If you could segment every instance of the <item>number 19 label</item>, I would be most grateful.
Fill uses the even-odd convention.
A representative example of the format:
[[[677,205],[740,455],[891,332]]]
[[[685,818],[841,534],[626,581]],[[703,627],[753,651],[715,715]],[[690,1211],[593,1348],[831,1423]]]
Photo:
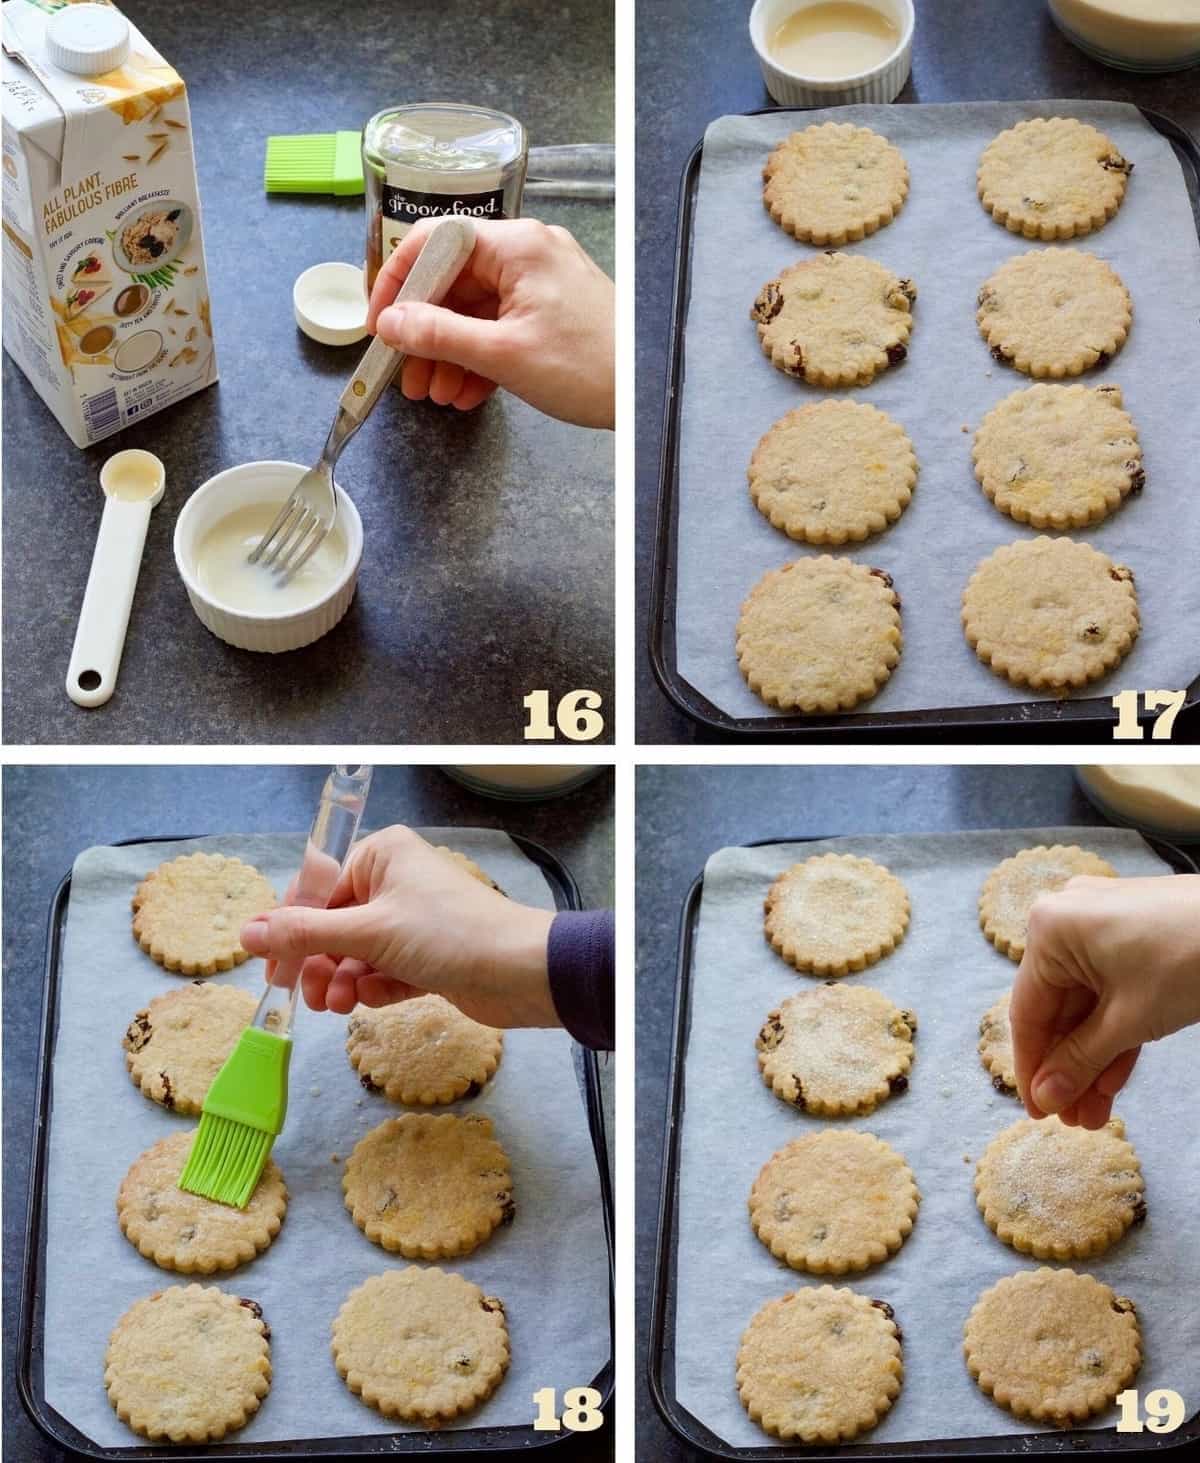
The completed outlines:
[[[1178,1429],[1185,1419],[1185,1407],[1181,1394],[1171,1389],[1159,1389],[1148,1392],[1144,1398],[1145,1420],[1140,1416],[1138,1389],[1128,1389],[1117,1396],[1116,1401],[1122,1414],[1116,1425],[1116,1431],[1126,1433],[1141,1433],[1144,1429],[1154,1433],[1167,1433]]]

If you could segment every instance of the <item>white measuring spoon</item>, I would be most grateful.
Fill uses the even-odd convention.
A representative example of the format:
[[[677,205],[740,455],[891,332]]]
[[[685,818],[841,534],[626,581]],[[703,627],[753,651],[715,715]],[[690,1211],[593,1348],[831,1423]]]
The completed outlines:
[[[165,467],[155,455],[139,449],[127,449],[108,459],[101,469],[100,483],[106,497],[65,684],[68,696],[78,705],[90,708],[105,704],[115,689],[151,511],[161,500],[165,487]]]

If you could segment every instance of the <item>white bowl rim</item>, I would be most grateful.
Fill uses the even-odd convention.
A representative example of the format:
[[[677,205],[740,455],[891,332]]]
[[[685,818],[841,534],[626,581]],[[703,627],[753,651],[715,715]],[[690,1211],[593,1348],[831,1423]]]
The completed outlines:
[[[901,55],[911,40],[915,26],[915,6],[912,0],[895,0],[906,12],[905,25],[898,43],[883,61],[869,69],[839,77],[814,77],[788,68],[775,59],[764,47],[760,47],[756,33],[755,20],[772,0],[755,0],[749,19],[750,39],[759,59],[783,76],[818,89],[841,89],[848,85],[866,80],[882,73]],[[871,0],[855,0],[874,9],[880,8]]]
[[[354,578],[361,564],[363,545],[362,520],[352,499],[335,481],[340,523],[346,515],[354,531],[347,536],[345,569],[336,581],[322,597],[308,605],[280,614],[237,608],[215,597],[201,586],[185,564],[181,546],[181,538],[185,522],[195,503],[210,487],[232,475],[250,468],[288,468],[302,474],[308,470],[301,464],[276,459],[250,462],[222,470],[196,488],[185,503],[176,521],[173,537],[173,546],[176,568],[188,591],[207,605],[233,618],[257,624],[288,624],[308,617],[334,599]]]

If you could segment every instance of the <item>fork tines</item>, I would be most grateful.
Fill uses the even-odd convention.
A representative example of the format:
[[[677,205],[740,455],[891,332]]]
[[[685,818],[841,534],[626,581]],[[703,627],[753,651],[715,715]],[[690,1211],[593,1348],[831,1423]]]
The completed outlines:
[[[277,572],[282,579],[286,579],[298,571],[317,549],[328,531],[320,515],[313,511],[305,500],[294,494],[288,500],[249,557],[249,562],[258,563]]]

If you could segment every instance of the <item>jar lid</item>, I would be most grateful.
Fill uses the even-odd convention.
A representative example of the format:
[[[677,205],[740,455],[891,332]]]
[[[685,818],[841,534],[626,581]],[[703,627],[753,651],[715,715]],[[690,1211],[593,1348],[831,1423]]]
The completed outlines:
[[[366,334],[367,296],[362,267],[341,262],[324,262],[306,269],[295,281],[293,292],[294,315],[298,327],[312,339],[327,345],[349,345],[363,339]]]
[[[47,58],[59,69],[78,75],[98,75],[122,66],[130,52],[130,24],[119,11],[106,4],[84,3],[69,6],[52,16],[46,27],[45,40]]]
[[[414,169],[427,169],[433,172],[464,172],[501,167],[521,156],[526,148],[525,129],[516,118],[492,108],[447,102],[407,104],[382,110],[369,120],[364,130],[364,146],[384,162],[398,162]]]

